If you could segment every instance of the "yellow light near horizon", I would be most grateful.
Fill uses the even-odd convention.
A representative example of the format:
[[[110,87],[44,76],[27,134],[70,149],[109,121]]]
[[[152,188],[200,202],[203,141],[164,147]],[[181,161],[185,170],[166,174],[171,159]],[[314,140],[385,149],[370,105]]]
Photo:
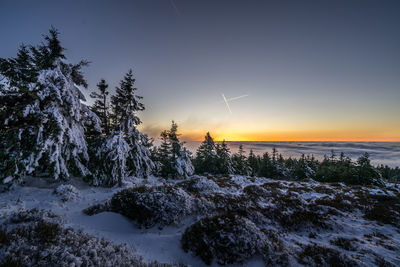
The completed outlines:
[[[313,132],[285,132],[263,133],[235,133],[231,132],[227,133],[223,132],[215,132],[217,133],[210,132],[215,141],[289,141],[334,141],[338,142],[340,141],[363,142],[400,142],[400,138],[394,135],[370,134],[361,134],[358,132],[329,133]],[[199,141],[203,141],[205,133],[183,133],[183,137],[188,140]]]

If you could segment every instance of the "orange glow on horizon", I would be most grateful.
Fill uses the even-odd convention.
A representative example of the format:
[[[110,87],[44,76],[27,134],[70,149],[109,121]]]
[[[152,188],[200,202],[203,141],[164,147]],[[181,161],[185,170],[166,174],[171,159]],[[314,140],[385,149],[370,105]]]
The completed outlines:
[[[311,132],[307,133],[303,132],[294,132],[290,133],[286,132],[274,133],[222,133],[209,131],[215,141],[269,141],[273,142],[284,141],[295,141],[299,142],[303,141],[308,142],[316,141],[317,142],[330,142],[328,141],[337,142],[400,142],[400,138],[398,137],[378,134],[374,135],[364,135],[357,133],[347,133],[338,134],[334,133],[328,134],[324,134]],[[206,132],[202,133],[192,132],[182,133],[182,138],[189,141],[203,141]]]

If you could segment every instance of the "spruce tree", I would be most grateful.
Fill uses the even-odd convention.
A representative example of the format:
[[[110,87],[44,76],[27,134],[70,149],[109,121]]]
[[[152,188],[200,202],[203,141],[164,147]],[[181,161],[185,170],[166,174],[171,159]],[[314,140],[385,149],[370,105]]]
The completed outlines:
[[[128,72],[120,82],[119,87],[116,87],[116,94],[111,97],[111,102],[113,122],[115,127],[123,131],[129,135],[135,130],[137,125],[141,124],[141,120],[139,118],[136,114],[138,111],[142,111],[145,109],[144,105],[140,101],[143,97],[136,95],[137,88],[134,87],[135,80],[133,77],[133,72],[131,68]]]
[[[240,144],[238,152],[234,154],[232,158],[234,166],[235,172],[237,174],[244,175],[248,175],[249,173],[249,168],[247,160],[247,157],[245,156],[245,152],[242,144]]]
[[[161,165],[160,170],[160,175],[163,177],[168,177],[168,175],[172,173],[172,169],[171,160],[172,154],[171,156],[172,151],[171,144],[169,138],[168,132],[169,131],[165,130],[160,133],[161,143],[160,147],[157,151],[157,156],[156,158],[160,164]]]
[[[90,96],[91,97],[95,99],[95,103],[91,106],[91,110],[96,113],[96,115],[100,118],[101,124],[101,126],[103,133],[107,135],[110,134],[109,119],[109,113],[108,100],[107,98],[109,94],[109,93],[108,89],[107,91],[108,85],[104,79],[101,79],[99,83],[97,85],[97,93],[96,91],[91,93]]]
[[[91,166],[97,175],[92,176],[93,184],[100,185],[102,184],[111,186],[116,184],[121,185],[127,177],[131,176],[147,178],[155,168],[148,146],[149,141],[147,136],[140,133],[136,127],[142,122],[137,115],[137,111],[144,111],[144,106],[140,101],[143,97],[136,95],[137,88],[134,87],[135,80],[133,76],[132,70],[129,70],[116,89],[116,95],[111,97],[111,101],[113,124],[113,131],[100,146],[95,153],[97,156],[97,163]],[[100,164],[100,168],[95,166]]]
[[[194,170],[191,160],[191,153],[184,147],[184,143],[179,140],[178,126],[173,120],[169,131],[165,130],[160,133],[161,141],[161,146],[157,150],[157,156],[158,162],[161,166],[159,174],[163,177],[168,178],[185,178],[193,174]]]
[[[217,163],[218,173],[221,174],[231,174],[235,173],[231,157],[230,149],[228,147],[224,139],[221,144],[217,144],[216,149],[217,159]]]
[[[194,162],[195,163],[195,167],[196,173],[203,174],[205,173],[216,174],[218,173],[218,157],[216,153],[216,149],[214,141],[209,132],[207,132],[204,140],[197,150],[196,154],[196,158]]]
[[[313,178],[314,172],[310,167],[308,164],[307,158],[306,158],[304,154],[302,154],[300,158],[294,161],[294,163],[292,167],[291,168],[291,178],[299,180],[307,178]]]
[[[256,176],[258,174],[260,166],[260,161],[258,157],[254,154],[252,149],[251,148],[249,155],[248,160],[247,158],[250,174],[252,176]]]
[[[276,175],[276,168],[268,152],[265,152],[262,157],[260,165],[259,176],[269,178],[274,178]]]
[[[171,153],[172,161],[176,161],[176,160],[180,155],[181,147],[182,145],[179,139],[180,134],[178,134],[178,125],[173,121],[172,120],[171,127],[168,133],[168,137],[171,147]]]
[[[38,46],[21,46],[16,58],[0,59],[0,73],[2,80],[0,87],[0,101],[2,105],[0,112],[0,180],[7,184],[16,178],[22,177],[28,174],[46,173],[56,178],[68,178],[72,173],[85,176],[90,172],[86,167],[88,160],[87,145],[84,134],[86,127],[91,124],[96,130],[100,131],[99,118],[80,101],[85,100],[79,86],[87,87],[87,83],[80,69],[87,65],[87,61],[82,61],[77,64],[68,63],[59,40],[57,30],[52,28],[42,44]]]
[[[377,185],[381,186],[384,185],[381,174],[377,169],[372,166],[369,157],[369,155],[366,151],[362,156],[357,159],[356,173],[355,180],[350,182],[354,184],[369,185]]]
[[[176,131],[178,130],[178,126],[173,120],[171,126],[169,133],[168,133],[171,146],[172,150],[171,152],[172,160],[171,158],[172,168],[172,173],[173,178],[185,178],[193,174],[194,169],[191,158],[191,154],[184,146],[184,142],[180,142],[179,138],[180,134]]]
[[[273,147],[272,152],[272,162],[275,166],[277,163],[278,156],[277,149],[274,147]]]

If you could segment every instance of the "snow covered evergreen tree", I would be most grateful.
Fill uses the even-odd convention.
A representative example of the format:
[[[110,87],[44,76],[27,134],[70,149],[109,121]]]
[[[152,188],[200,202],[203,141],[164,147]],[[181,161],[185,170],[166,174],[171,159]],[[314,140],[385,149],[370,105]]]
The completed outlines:
[[[84,97],[80,90],[79,86],[88,87],[80,68],[89,64],[84,60],[75,65],[67,62],[56,31],[53,27],[45,37],[45,42],[38,46],[21,46],[16,57],[8,59],[0,59],[0,73],[2,81],[0,85],[0,101],[2,105],[0,109],[0,180],[7,183],[29,174],[48,173],[56,179],[69,177],[71,173],[86,176],[89,172],[86,166],[88,160],[87,145],[84,134],[86,126],[91,124],[100,132],[98,117],[85,105],[81,101]]]
[[[157,155],[156,157],[161,166],[159,174],[163,177],[168,178],[186,178],[194,173],[194,168],[192,164],[191,157],[191,153],[184,147],[184,143],[179,140],[178,126],[173,120],[172,122],[170,130],[161,132],[160,136],[162,141],[160,146],[157,150]]]
[[[235,153],[232,157],[233,164],[235,171],[236,174],[244,175],[248,175],[250,173],[250,169],[248,165],[247,157],[245,156],[245,152],[243,149],[243,145],[241,144],[237,153]]]
[[[192,164],[191,158],[191,154],[184,146],[184,142],[181,142],[179,139],[180,134],[178,134],[178,126],[173,120],[168,135],[169,141],[171,145],[171,169],[172,171],[171,176],[174,178],[186,178],[194,173],[194,168]]]
[[[170,162],[171,156],[171,150],[172,152],[171,145],[169,139],[168,132],[169,131],[165,130],[161,132],[160,136],[161,140],[161,144],[156,153],[157,155],[156,160],[160,163],[160,167],[159,174],[163,177],[168,177],[169,174],[172,173],[172,166]]]
[[[249,169],[251,177],[252,176],[256,176],[258,174],[260,167],[260,162],[259,158],[255,155],[252,149],[251,149],[247,160],[248,162]]]
[[[141,120],[139,118],[136,114],[138,111],[142,111],[145,109],[144,104],[139,101],[144,97],[136,95],[137,88],[134,87],[135,80],[133,77],[133,72],[131,68],[128,72],[120,82],[119,87],[116,87],[116,95],[111,97],[111,107],[113,112],[112,114],[114,126],[118,131],[122,128],[128,135],[130,130],[134,130],[137,125],[141,124]]]
[[[111,104],[113,112],[113,132],[108,136],[105,139],[96,150],[96,160],[92,167],[95,174],[91,178],[94,185],[106,185],[111,186],[117,184],[121,185],[128,176],[142,177],[146,177],[151,174],[155,166],[151,158],[150,152],[148,148],[149,141],[147,137],[138,131],[136,127],[141,121],[136,113],[144,110],[144,105],[139,101],[143,97],[135,95],[137,88],[134,87],[135,80],[131,69],[120,82],[120,86],[116,88],[116,95],[111,97]]]
[[[218,167],[218,157],[216,151],[216,147],[214,141],[209,132],[207,132],[204,140],[197,150],[195,161],[194,159],[196,173],[203,174],[205,173],[216,174],[219,172]]]
[[[90,107],[93,112],[100,118],[101,122],[101,126],[103,133],[107,135],[110,134],[109,115],[109,110],[107,96],[109,95],[109,91],[107,90],[108,86],[108,85],[104,79],[101,79],[99,83],[97,85],[98,92],[95,91],[90,94],[90,97],[94,98],[95,100],[94,104]]]
[[[216,146],[217,162],[218,173],[221,174],[232,174],[235,172],[232,161],[230,151],[224,139],[221,144],[217,144]]]
[[[276,175],[276,168],[272,161],[271,157],[270,157],[268,152],[265,152],[262,157],[261,159],[259,172],[258,175],[262,177],[271,178],[275,177]]]

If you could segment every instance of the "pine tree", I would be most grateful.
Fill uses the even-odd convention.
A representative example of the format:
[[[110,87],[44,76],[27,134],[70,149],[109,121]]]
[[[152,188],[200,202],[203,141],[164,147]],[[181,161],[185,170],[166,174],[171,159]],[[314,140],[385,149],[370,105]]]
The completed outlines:
[[[217,159],[217,163],[218,173],[221,174],[231,174],[235,173],[235,170],[234,170],[230,152],[230,150],[227,145],[224,139],[221,144],[217,144],[216,149]]]
[[[262,157],[260,165],[259,176],[269,178],[274,178],[276,175],[276,168],[268,152],[265,152]]]
[[[196,173],[202,174],[207,173],[213,174],[217,174],[219,170],[218,169],[218,157],[216,153],[216,149],[214,141],[209,132],[207,132],[204,140],[197,150],[196,154],[196,158],[194,162],[195,163],[195,167]]]
[[[180,156],[181,148],[181,143],[179,139],[180,134],[178,134],[178,125],[173,121],[172,120],[171,127],[168,133],[168,137],[171,147],[171,156],[173,161],[177,161],[175,160]]]
[[[274,147],[273,147],[272,152],[272,162],[275,166],[277,163],[278,156],[277,149]]]
[[[372,185],[377,185],[381,186],[384,185],[381,174],[377,169],[372,166],[369,158],[369,154],[366,152],[362,156],[357,159],[357,163],[356,170],[357,168],[355,179],[354,181],[351,181],[351,183],[356,184]]]
[[[120,129],[130,136],[130,131],[135,129],[135,126],[139,125],[141,121],[137,115],[136,117],[136,112],[145,110],[143,103],[139,102],[143,97],[136,95],[137,88],[134,87],[135,80],[133,77],[133,72],[131,68],[121,81],[119,85],[116,89],[116,95],[111,97],[111,105],[113,113],[112,115],[113,119],[114,126],[119,127],[123,127]]]
[[[254,154],[252,149],[251,148],[249,155],[248,159],[247,159],[250,172],[251,177],[252,176],[256,176],[258,174],[260,166],[260,162],[256,155]]]
[[[299,179],[312,178],[313,174],[314,174],[312,169],[309,166],[306,158],[304,154],[302,154],[302,156],[297,160],[295,160],[293,166],[289,169],[291,169],[291,178],[295,179]]]
[[[148,145],[149,141],[147,136],[140,133],[136,128],[141,122],[136,112],[144,110],[144,105],[139,101],[143,97],[135,95],[137,88],[134,87],[135,80],[133,77],[132,70],[129,70],[116,89],[116,95],[111,97],[111,104],[113,112],[112,116],[113,120],[113,131],[102,143],[99,148],[94,148],[97,156],[96,165],[91,165],[95,173],[92,177],[92,183],[98,185],[102,184],[111,186],[116,184],[121,185],[129,176],[142,177],[147,177],[151,174],[155,167],[154,163],[151,159],[151,156]]]
[[[172,149],[169,140],[168,132],[169,131],[165,130],[161,132],[160,136],[161,140],[161,144],[158,150],[157,151],[157,155],[156,159],[160,164],[160,175],[163,177],[168,177],[169,174],[172,173],[171,162],[171,157],[172,157],[171,153]]]
[[[247,158],[245,155],[245,151],[243,150],[243,146],[244,145],[240,144],[238,152],[234,154],[232,158],[236,174],[244,175],[248,175],[249,173],[249,168],[247,160]]]
[[[109,91],[107,90],[108,86],[108,85],[104,79],[101,79],[99,83],[97,85],[98,92],[92,92],[89,96],[95,99],[93,106],[91,106],[91,110],[100,118],[101,122],[101,126],[102,130],[106,135],[110,134],[109,119],[109,110],[107,96],[109,95]]]
[[[194,170],[191,160],[191,155],[189,151],[184,147],[184,143],[179,141],[178,126],[173,120],[169,131],[165,130],[160,133],[161,141],[161,146],[157,150],[157,159],[161,166],[160,175],[166,178],[185,178],[193,174]]]
[[[63,53],[64,49],[59,42],[57,29],[52,28],[45,37],[45,42],[38,46],[20,47],[16,58],[0,59],[0,73],[3,78],[0,88],[0,101],[3,105],[0,109],[0,177],[4,183],[8,183],[17,178],[40,172],[48,173],[56,179],[61,178],[68,178],[72,173],[85,176],[90,172],[86,167],[88,160],[87,145],[84,134],[86,127],[91,124],[96,130],[100,131],[99,118],[80,101],[85,99],[78,86],[88,87],[80,68],[87,65],[87,61],[82,61],[77,64],[68,63]]]

